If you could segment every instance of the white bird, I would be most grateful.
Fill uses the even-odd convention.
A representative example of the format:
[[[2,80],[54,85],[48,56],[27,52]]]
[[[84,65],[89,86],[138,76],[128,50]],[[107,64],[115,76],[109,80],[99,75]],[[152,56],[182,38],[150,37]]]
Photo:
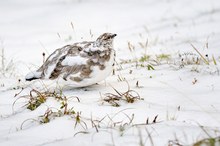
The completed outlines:
[[[62,84],[63,83],[73,87],[83,87],[91,85],[99,82],[103,80],[110,75],[113,69],[115,62],[115,51],[113,48],[113,40],[116,34],[108,33],[104,33],[98,37],[96,41],[92,42],[85,42],[87,41],[75,43],[71,45],[67,45],[54,51],[46,60],[43,64],[38,70],[28,73],[25,78],[27,82],[36,79],[45,79],[56,80],[54,79],[62,80]]]

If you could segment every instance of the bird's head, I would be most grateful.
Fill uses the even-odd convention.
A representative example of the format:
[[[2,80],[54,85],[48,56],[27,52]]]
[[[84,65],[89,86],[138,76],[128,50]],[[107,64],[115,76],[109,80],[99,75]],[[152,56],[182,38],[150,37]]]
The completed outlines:
[[[97,41],[100,45],[105,45],[103,46],[107,45],[111,46],[113,42],[114,37],[118,35],[117,34],[109,33],[105,33],[101,35],[97,38],[96,42]]]

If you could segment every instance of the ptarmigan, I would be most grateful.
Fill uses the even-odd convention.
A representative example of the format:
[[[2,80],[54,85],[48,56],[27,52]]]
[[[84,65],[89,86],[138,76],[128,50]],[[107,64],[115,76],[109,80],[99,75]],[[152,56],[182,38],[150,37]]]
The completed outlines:
[[[112,72],[115,60],[115,51],[113,48],[113,40],[116,34],[108,33],[104,33],[98,37],[96,41],[92,42],[85,42],[87,41],[75,43],[71,45],[67,45],[54,51],[46,60],[43,64],[38,70],[31,72],[26,75],[26,81],[29,81],[37,79],[48,79],[52,80],[57,79],[62,80],[62,83],[65,83],[73,87],[83,87],[91,85],[101,81],[105,79]]]

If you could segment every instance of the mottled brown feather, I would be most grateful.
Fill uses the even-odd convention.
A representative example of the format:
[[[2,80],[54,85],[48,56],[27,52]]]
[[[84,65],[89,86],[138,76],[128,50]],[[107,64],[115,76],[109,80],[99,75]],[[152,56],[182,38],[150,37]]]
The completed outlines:
[[[106,33],[102,35],[94,42],[86,42],[86,41],[79,43],[75,43],[72,45],[67,45],[54,51],[46,60],[45,63],[36,71],[42,72],[41,78],[44,78],[47,71],[51,65],[55,65],[54,69],[49,76],[49,79],[54,79],[58,78],[61,74],[63,74],[63,78],[65,81],[69,77],[69,75],[71,80],[78,82],[82,81],[85,78],[89,78],[91,73],[92,73],[92,66],[98,66],[100,70],[104,70],[105,68],[105,62],[109,61],[110,59],[110,54],[112,53],[116,54],[115,53],[112,47],[112,40],[109,35],[109,34]],[[70,66],[66,65],[62,65],[63,60],[67,57],[70,56],[79,56],[79,55],[84,58],[87,58],[88,60],[86,65],[76,65]],[[94,47],[100,46],[104,48],[106,49],[102,50],[88,51],[88,52],[83,49],[91,47],[89,46]],[[78,73],[80,75],[74,76],[70,76]]]

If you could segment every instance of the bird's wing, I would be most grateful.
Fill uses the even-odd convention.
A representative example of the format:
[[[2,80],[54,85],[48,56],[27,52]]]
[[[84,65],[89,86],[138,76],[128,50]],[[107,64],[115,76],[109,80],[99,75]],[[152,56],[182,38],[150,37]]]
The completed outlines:
[[[60,73],[62,73],[63,67],[67,66],[74,65],[73,62],[74,62],[72,58],[69,57],[72,56],[77,56],[82,49],[80,47],[72,45],[68,45],[56,50],[48,57],[44,63],[38,70],[38,72],[42,72],[42,78],[50,79],[54,79],[59,76]]]
[[[49,78],[52,79],[54,79],[58,77],[59,75],[63,73],[64,75],[63,74],[63,79],[67,80],[65,79],[71,74],[76,74],[80,72],[85,67],[85,63],[86,64],[88,59],[80,56],[79,54],[77,55],[68,54],[66,55],[62,58],[60,59],[56,65],[56,66],[52,72]]]

